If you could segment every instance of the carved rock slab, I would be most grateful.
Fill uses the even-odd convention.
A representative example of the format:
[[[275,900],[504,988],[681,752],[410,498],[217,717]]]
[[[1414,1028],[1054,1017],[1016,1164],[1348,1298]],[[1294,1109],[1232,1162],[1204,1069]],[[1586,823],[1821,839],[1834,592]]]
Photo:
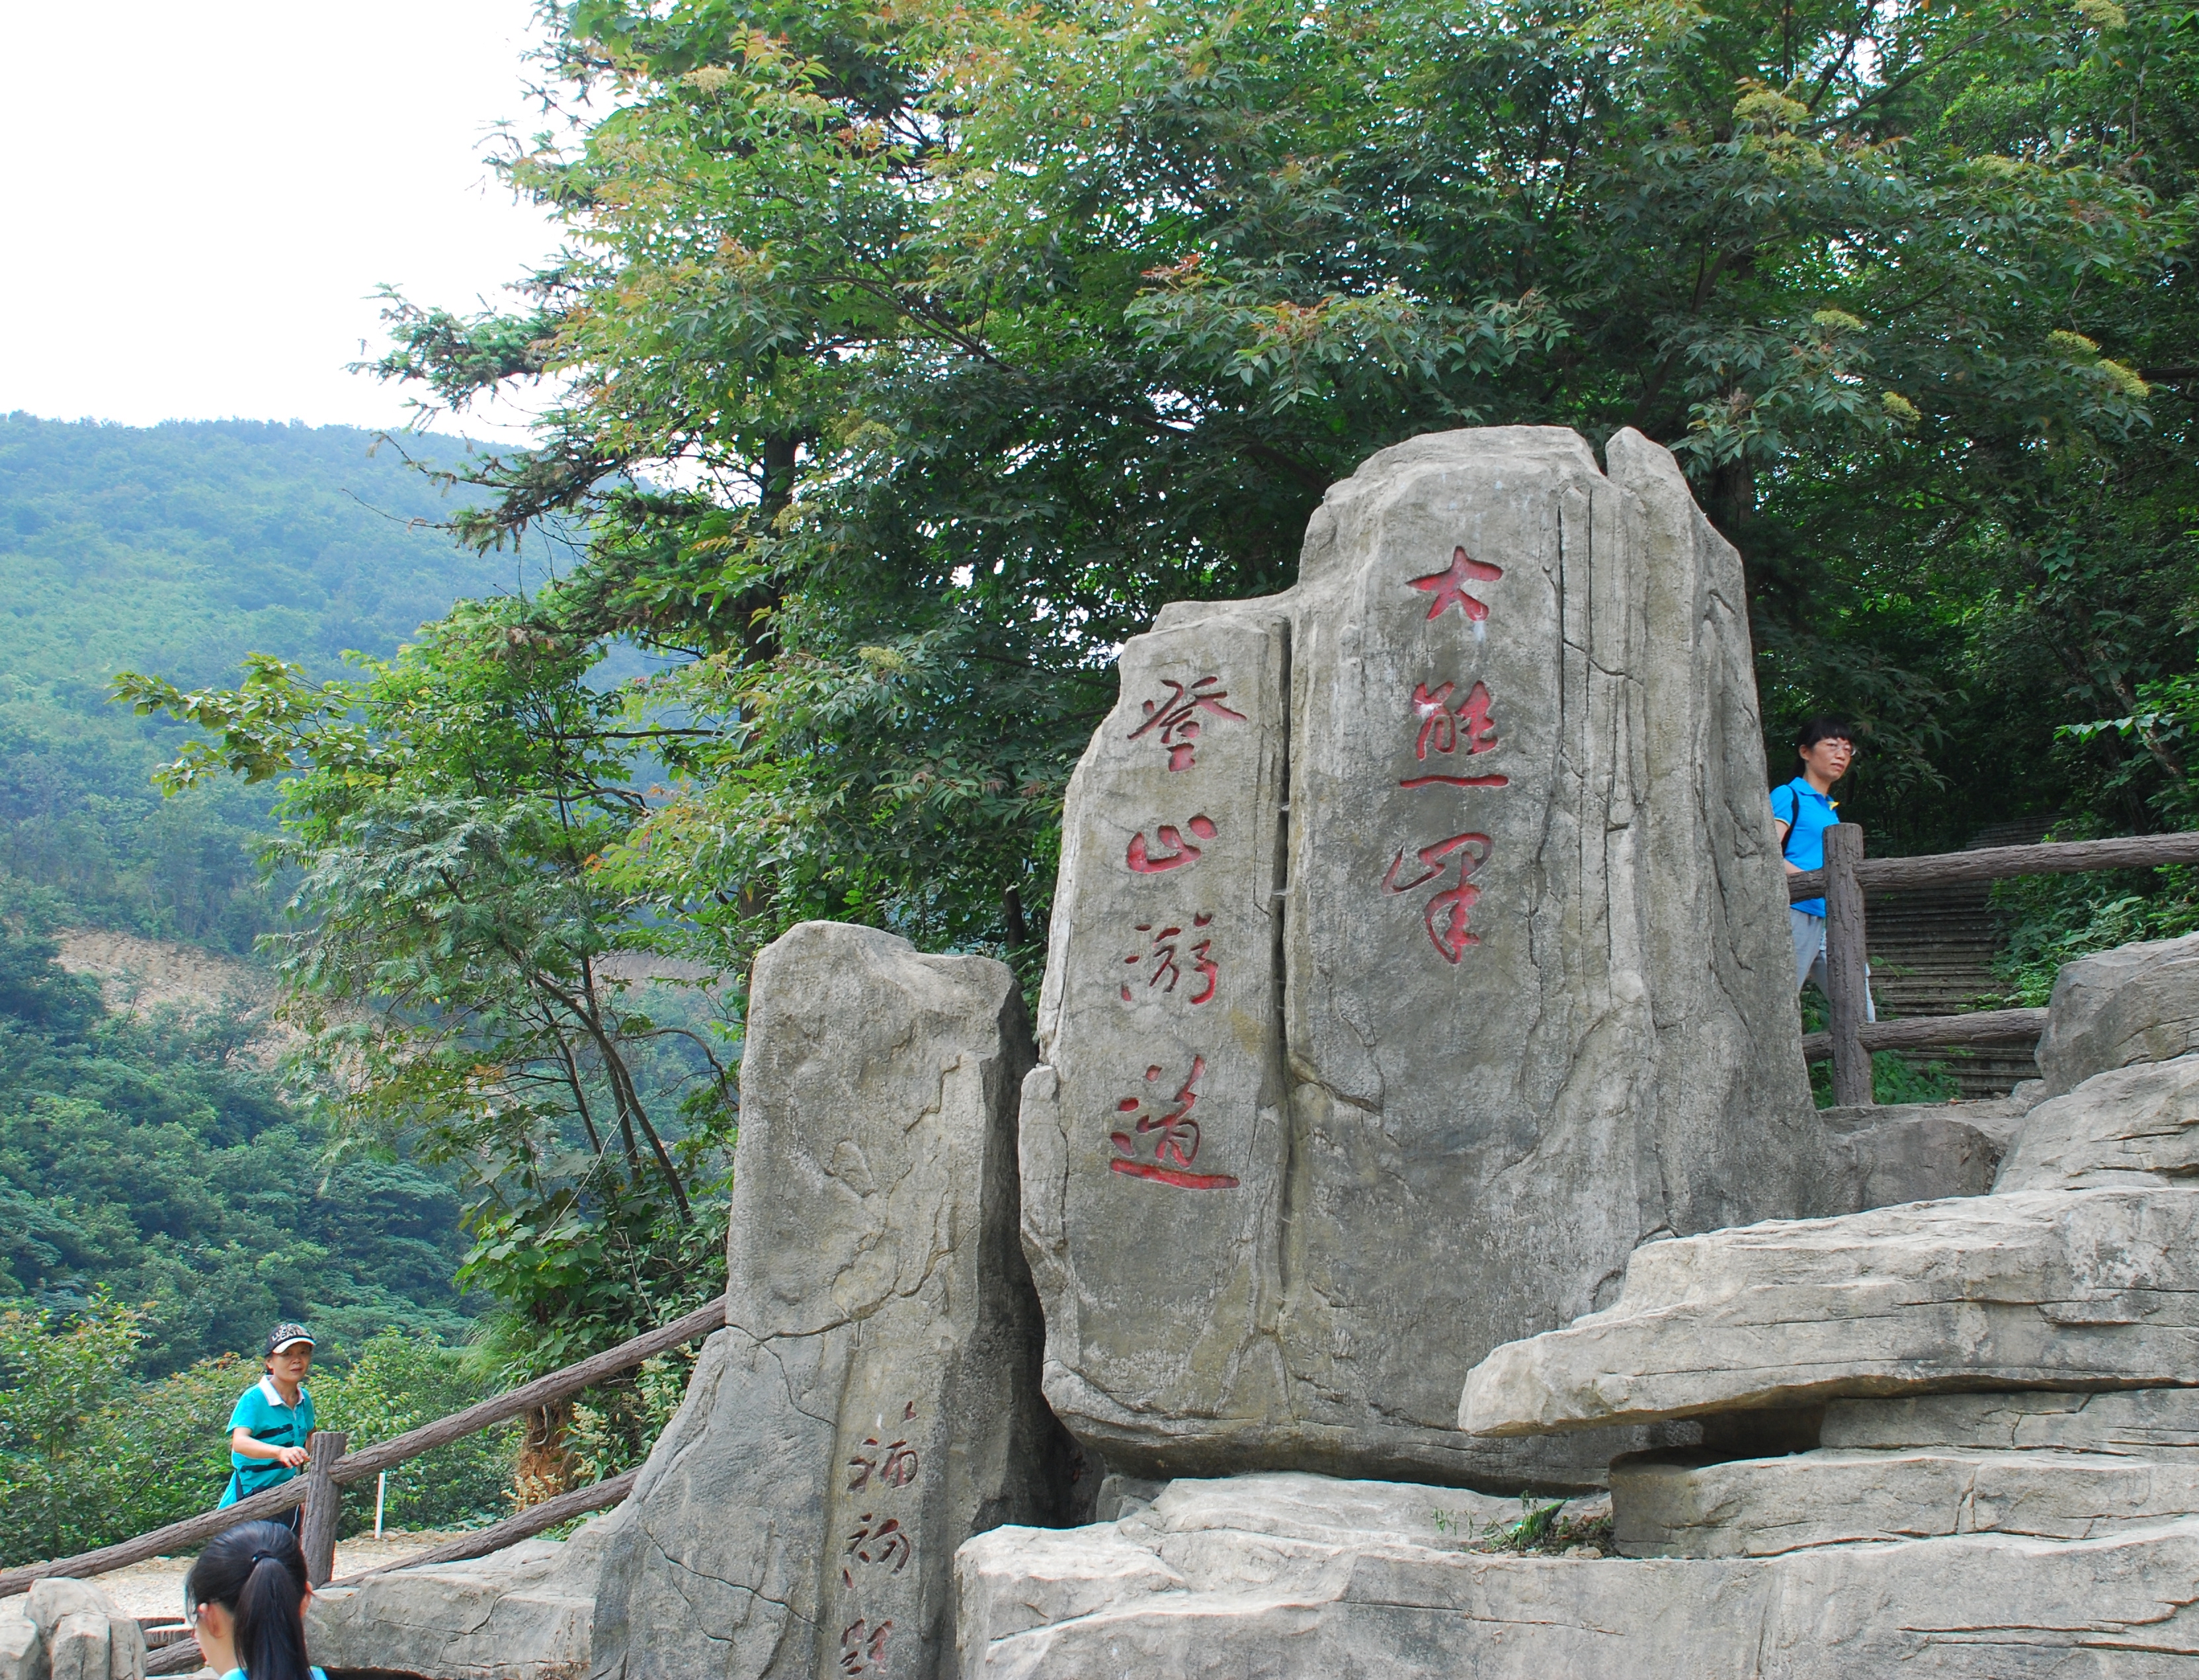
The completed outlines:
[[[1459,1411],[1461,1429],[1502,1435],[1690,1417],[1741,1409],[1800,1407],[1831,1399],[1984,1387],[2081,1390],[2178,1385],[2199,1371],[2199,1193],[2169,1188],[2024,1192],[1908,1205],[1827,1220],[1770,1222],[1648,1245],[1632,1258],[1618,1304],[1568,1327],[1499,1348],[1469,1374]]]
[[[1556,1485],[1589,1484],[1628,1439],[1525,1448],[1462,1439],[1452,1431],[1457,1378],[1496,1344],[1563,1323],[1607,1298],[1642,1238],[1814,1210],[1823,1151],[1805,1091],[1737,558],[1697,511],[1669,454],[1630,432],[1610,440],[1608,475],[1572,432],[1516,427],[1429,435],[1379,453],[1332,492],[1309,525],[1297,587],[1264,601],[1172,606],[1121,656],[1122,693],[1071,782],[1035,1068],[1023,1103],[1024,1240],[1047,1311],[1047,1394],[1062,1419],[1118,1468],[1141,1476],[1278,1466]]]
[[[813,1680],[870,1674],[924,1680],[942,1671],[954,1644],[951,1558],[967,1535],[1004,1520],[1047,1521],[1054,1426],[1037,1398],[1037,1305],[1016,1247],[1015,1105],[1030,1053],[1012,972],[986,958],[919,956],[903,940],[869,930],[814,922],[794,929],[759,956],[752,985],[731,1228],[727,1327],[707,1342],[681,1408],[656,1444],[629,1501],[607,1521],[592,1639],[592,1671],[627,1680]]]

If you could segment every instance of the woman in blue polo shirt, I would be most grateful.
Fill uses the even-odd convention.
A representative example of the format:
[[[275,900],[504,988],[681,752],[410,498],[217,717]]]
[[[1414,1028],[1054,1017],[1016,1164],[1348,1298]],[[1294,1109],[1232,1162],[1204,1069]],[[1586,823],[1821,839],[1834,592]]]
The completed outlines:
[[[1770,793],[1774,827],[1788,874],[1806,872],[1823,868],[1823,832],[1840,821],[1829,790],[1847,772],[1856,752],[1847,724],[1831,717],[1818,717],[1803,725],[1795,739],[1803,773]],[[1823,990],[1826,903],[1822,897],[1797,901],[1789,907],[1797,990],[1814,976]],[[1865,989],[1867,1019],[1876,1020],[1867,983]]]
[[[225,1507],[292,1479],[310,1461],[307,1443],[314,1425],[313,1403],[303,1383],[311,1366],[315,1343],[310,1331],[299,1323],[283,1322],[270,1332],[264,1343],[265,1376],[238,1398],[229,1422],[232,1476],[219,1506]],[[295,1511],[286,1520],[295,1522]]]

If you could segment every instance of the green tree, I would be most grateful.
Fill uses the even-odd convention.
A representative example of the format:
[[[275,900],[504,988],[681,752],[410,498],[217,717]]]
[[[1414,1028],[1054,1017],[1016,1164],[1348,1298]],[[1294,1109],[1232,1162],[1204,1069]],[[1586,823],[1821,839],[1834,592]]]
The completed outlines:
[[[85,1549],[105,1520],[84,1473],[96,1461],[90,1451],[98,1418],[129,1382],[139,1329],[137,1314],[102,1295],[66,1330],[48,1312],[0,1311],[0,1555],[26,1560],[66,1555]]]
[[[2189,218],[2102,108],[2138,42],[2155,68],[2132,95],[2132,122],[2178,101],[2190,45],[2169,14],[1941,6],[1553,4],[794,8],[703,0],[649,8],[592,0],[557,14],[552,66],[600,112],[570,143],[546,138],[508,160],[512,179],[567,219],[575,244],[526,286],[526,312],[470,318],[394,302],[400,348],[378,366],[456,406],[501,380],[557,370],[572,382],[540,440],[474,475],[493,498],[461,529],[491,543],[557,510],[585,510],[595,535],[584,563],[535,604],[541,629],[595,649],[633,636],[676,657],[653,698],[704,732],[666,750],[675,794],[604,856],[609,876],[676,918],[722,964],[805,914],[888,921],[929,940],[1035,954],[1066,768],[1106,699],[1108,653],[1169,598],[1279,587],[1320,489],[1375,447],[1426,429],[1497,421],[1639,428],[1679,452],[1712,516],[1744,548],[1775,718],[1816,703],[1852,706],[1873,737],[1868,796],[1887,812],[1951,780],[1950,709],[2006,715],[2012,641],[2051,642],[2056,677],[2023,744],[2190,651],[2164,603],[2188,591],[2128,557],[2181,542],[2159,496],[2074,551],[2056,539],[2120,472],[2144,475],[2154,395],[2132,365],[2190,336],[2175,275]],[[650,488],[650,464],[670,460],[695,491]]]
[[[143,711],[169,711],[213,732],[166,773],[170,786],[187,787],[219,766],[255,781],[283,777],[277,861],[296,868],[300,932],[271,937],[330,1099],[337,1157],[413,1152],[431,1161],[462,1164],[475,1190],[464,1217],[473,1243],[458,1273],[505,1310],[501,1344],[516,1374],[555,1368],[697,1304],[722,1286],[723,1195],[732,1121],[732,1088],[706,995],[648,983],[655,941],[646,908],[593,864],[645,816],[647,799],[631,782],[633,751],[668,732],[632,718],[629,695],[583,680],[595,656],[538,627],[530,603],[516,599],[465,605],[390,661],[364,661],[361,681],[312,685],[282,661],[256,657],[242,689],[184,693],[165,680],[123,673],[118,687]]]

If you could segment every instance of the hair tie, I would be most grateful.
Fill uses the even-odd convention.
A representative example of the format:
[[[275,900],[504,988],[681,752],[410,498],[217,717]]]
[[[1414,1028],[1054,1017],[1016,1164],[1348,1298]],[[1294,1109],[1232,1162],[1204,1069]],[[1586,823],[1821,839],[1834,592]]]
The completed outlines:
[[[262,1561],[271,1560],[281,1561],[280,1555],[262,1551],[253,1553],[250,1561],[254,1566]]]

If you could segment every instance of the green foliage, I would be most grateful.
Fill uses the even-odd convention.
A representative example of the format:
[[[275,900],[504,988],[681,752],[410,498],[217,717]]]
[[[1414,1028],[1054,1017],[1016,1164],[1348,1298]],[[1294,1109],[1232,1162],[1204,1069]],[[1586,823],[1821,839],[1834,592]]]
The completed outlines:
[[[2048,1004],[2061,965],[2092,953],[2139,941],[2180,936],[2199,928],[2199,871],[2179,866],[2151,871],[2032,878],[1995,884],[1993,905],[2007,927],[2005,948],[1996,963],[1996,975],[2006,989],[2004,1006],[2039,1007]]]
[[[475,1354],[446,1347],[430,1335],[392,1328],[365,1341],[347,1367],[312,1379],[318,1427],[347,1431],[352,1451],[383,1442],[487,1397],[499,1388],[485,1361]],[[476,1433],[411,1460],[388,1472],[384,1510],[386,1526],[407,1529],[440,1529],[496,1520],[510,1514],[510,1492],[519,1437],[518,1426],[510,1424]],[[372,1526],[375,1485],[357,1484],[346,1493],[343,1531],[353,1534]]]
[[[260,1364],[232,1354],[205,1361],[148,1384],[133,1379],[143,1315],[102,1295],[64,1323],[52,1312],[0,1312],[0,1565],[14,1565],[92,1549],[205,1511],[219,1502],[230,1476],[227,1421],[239,1394],[260,1379]],[[484,1397],[494,1388],[477,1362],[423,1335],[390,1330],[369,1339],[349,1365],[317,1370],[309,1380],[320,1426],[349,1431],[353,1450],[378,1443]],[[446,1528],[505,1515],[517,1432],[509,1425],[470,1437],[406,1463],[390,1473],[385,1520],[391,1527]],[[347,1491],[344,1532],[371,1526],[373,1486]]]
[[[64,918],[242,953],[277,922],[280,895],[263,883],[253,855],[268,816],[265,793],[214,784],[165,802],[148,784],[148,772],[174,755],[187,732],[179,724],[128,719],[104,703],[108,681],[121,668],[160,668],[188,683],[213,680],[262,646],[326,662],[348,647],[385,655],[458,598],[512,586],[527,575],[508,556],[486,559],[453,548],[432,525],[449,513],[436,487],[364,430],[237,422],[174,423],[149,429],[44,421],[20,413],[0,416],[0,870],[49,891]],[[431,456],[463,458],[464,445],[440,438],[413,446]]]
[[[2198,336],[2176,267],[2189,235],[2199,42],[2173,9],[2132,8],[2119,25],[2080,12],[1750,3],[1714,13],[1634,0],[1363,1],[1348,5],[758,6],[745,0],[595,1],[557,14],[552,66],[598,114],[575,137],[520,148],[509,172],[573,228],[571,253],[523,286],[523,309],[469,319],[393,300],[399,348],[377,366],[454,407],[499,381],[556,370],[571,382],[533,448],[481,463],[464,534],[493,545],[553,511],[585,511],[594,540],[572,575],[534,598],[528,623],[581,661],[633,637],[672,662],[635,702],[692,732],[653,742],[669,796],[604,849],[599,872],[694,957],[728,971],[794,919],[830,914],[1037,964],[1067,769],[1110,697],[1109,653],[1168,600],[1280,587],[1320,490],[1379,446],[1428,429],[1490,422],[1640,428],[1678,452],[1712,516],[1744,550],[1770,729],[1829,705],[1854,712],[1870,746],[1852,801],[1880,852],[1953,842],[1990,817],[2096,803],[2124,823],[2155,820],[2166,762],[2149,748],[2056,737],[2193,664],[2195,456],[2180,367]],[[636,476],[669,459],[693,491],[653,490]]]
[[[585,1484],[614,1476],[644,1461],[655,1442],[683,1400],[697,1351],[691,1348],[652,1357],[625,1378],[592,1388],[575,1404],[565,1444],[573,1455],[575,1483]]]
[[[650,982],[656,936],[647,907],[595,863],[645,819],[649,802],[629,779],[636,750],[677,733],[637,719],[628,693],[584,681],[592,661],[569,639],[539,631],[524,601],[465,604],[389,661],[361,660],[361,680],[312,686],[294,667],[259,659],[237,691],[185,693],[164,679],[120,673],[117,691],[142,711],[182,716],[213,732],[213,742],[178,759],[167,779],[180,788],[217,765],[249,778],[284,775],[274,855],[295,868],[298,932],[268,937],[312,1042],[341,1159],[415,1155],[468,1173],[470,1247],[459,1280],[495,1300],[505,1321],[497,1341],[515,1375],[555,1368],[694,1305],[723,1286],[724,1189],[732,1141],[731,1032],[711,992]]]
[[[51,939],[0,925],[0,1303],[88,1310],[102,1289],[139,1306],[130,1333],[138,1370],[155,1374],[256,1343],[268,1324],[285,1316],[309,1318],[324,1337],[354,1346],[386,1325],[431,1326],[455,1334],[466,1327],[452,1284],[458,1199],[446,1180],[396,1158],[324,1164],[324,1124],[290,1105],[271,1076],[239,1056],[222,1023],[188,1025],[108,1016],[92,984],[55,966]]]
[[[135,1316],[103,1297],[93,1303],[72,1332],[55,1335],[49,1315],[10,1311],[0,1313],[0,1555],[26,1560],[83,1550],[102,1518],[94,1503],[95,1487],[85,1485],[103,1445],[96,1424],[119,1391],[127,1389],[136,1336]]]

